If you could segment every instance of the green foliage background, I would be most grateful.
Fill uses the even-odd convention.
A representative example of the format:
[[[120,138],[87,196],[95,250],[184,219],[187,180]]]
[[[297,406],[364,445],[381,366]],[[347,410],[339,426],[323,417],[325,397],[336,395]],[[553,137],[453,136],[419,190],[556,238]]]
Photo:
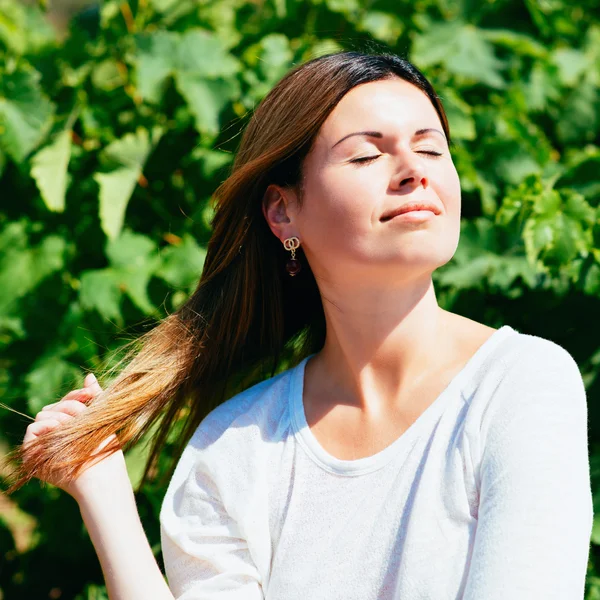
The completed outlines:
[[[431,78],[447,109],[455,144],[452,153],[462,180],[463,197],[461,242],[453,260],[433,275],[439,300],[445,308],[498,328],[503,324],[556,341],[574,354],[584,376],[589,400],[591,464],[596,511],[600,508],[600,421],[598,414],[600,344],[600,6],[597,0],[583,0],[574,5],[564,0],[235,0],[167,0],[107,1],[81,14],[63,40],[46,22],[43,6],[27,6],[16,0],[0,0],[0,402],[30,416],[82,383],[86,371],[100,369],[128,336],[134,336],[177,307],[195,286],[201,271],[210,230],[208,198],[227,172],[249,112],[290,67],[309,58],[341,49],[391,50],[409,58]],[[100,568],[74,501],[59,490],[33,481],[9,499],[0,495],[0,588],[4,599],[106,598]],[[158,512],[164,489],[152,483],[136,495],[146,531],[160,563]],[[0,410],[0,443],[4,451],[21,440],[29,420],[6,410]],[[594,527],[585,598],[600,599],[600,517]],[[138,482],[145,454],[143,445],[127,454],[132,482]]]

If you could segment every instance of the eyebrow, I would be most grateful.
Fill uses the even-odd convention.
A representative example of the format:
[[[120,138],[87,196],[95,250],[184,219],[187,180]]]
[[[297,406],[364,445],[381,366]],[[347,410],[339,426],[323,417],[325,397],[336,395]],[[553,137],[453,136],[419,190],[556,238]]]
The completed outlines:
[[[336,142],[332,147],[332,149],[346,139],[353,136],[366,136],[370,137],[383,138],[383,133],[376,131],[363,131],[361,132],[357,132],[351,133],[345,136]],[[434,128],[424,128],[416,131],[412,137],[424,135],[431,132],[437,132],[445,138],[446,137],[443,132],[438,129]]]

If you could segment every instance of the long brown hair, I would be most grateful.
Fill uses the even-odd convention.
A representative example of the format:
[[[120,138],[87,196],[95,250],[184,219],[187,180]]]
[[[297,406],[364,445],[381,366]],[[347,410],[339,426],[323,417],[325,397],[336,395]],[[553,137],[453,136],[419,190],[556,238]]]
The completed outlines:
[[[450,142],[448,122],[440,100],[426,77],[408,61],[393,54],[346,51],[318,57],[297,66],[284,76],[256,108],[244,132],[229,176],[217,189],[212,197],[215,212],[203,270],[196,290],[184,304],[149,331],[124,345],[124,358],[97,378],[104,389],[89,404],[88,410],[38,438],[28,450],[25,464],[22,444],[10,454],[16,466],[11,474],[15,481],[7,492],[12,493],[33,477],[43,478],[53,470],[61,470],[67,479],[74,477],[102,441],[115,432],[118,438],[103,450],[107,453],[136,445],[150,428],[156,431],[139,488],[143,487],[175,423],[182,427],[168,474],[170,478],[181,452],[204,417],[214,408],[258,379],[274,375],[282,359],[290,365],[321,349],[325,340],[325,320],[319,289],[301,248],[297,254],[304,268],[291,279],[284,269],[289,253],[270,230],[261,209],[264,192],[270,183],[295,187],[302,198],[302,165],[323,122],[346,93],[360,84],[398,76],[418,87],[431,99]]]

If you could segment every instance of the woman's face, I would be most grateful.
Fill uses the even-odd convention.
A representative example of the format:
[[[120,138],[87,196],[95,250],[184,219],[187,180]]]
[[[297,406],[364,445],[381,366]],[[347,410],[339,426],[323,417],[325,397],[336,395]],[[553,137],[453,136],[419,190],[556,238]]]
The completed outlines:
[[[304,203],[300,210],[292,195],[287,211],[290,221],[279,231],[282,240],[293,235],[297,236],[315,276],[332,280],[387,281],[391,274],[395,281],[421,276],[448,262],[455,253],[459,241],[461,200],[459,180],[438,115],[427,95],[416,87],[399,78],[363,84],[354,88],[344,96],[323,124],[313,146],[304,163]],[[399,216],[383,222],[382,215],[409,202],[427,202],[435,205],[440,213],[423,222],[411,222]],[[373,135],[350,135],[358,132],[378,132]]]

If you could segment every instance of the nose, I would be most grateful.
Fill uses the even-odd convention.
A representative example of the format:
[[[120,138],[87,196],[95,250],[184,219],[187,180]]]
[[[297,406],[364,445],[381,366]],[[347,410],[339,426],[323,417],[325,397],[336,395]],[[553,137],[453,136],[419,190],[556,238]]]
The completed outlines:
[[[408,187],[410,190],[421,185],[425,188],[429,185],[429,181],[426,172],[425,168],[421,161],[417,158],[412,158],[411,162],[403,162],[402,166],[395,175],[392,183],[395,190]]]

